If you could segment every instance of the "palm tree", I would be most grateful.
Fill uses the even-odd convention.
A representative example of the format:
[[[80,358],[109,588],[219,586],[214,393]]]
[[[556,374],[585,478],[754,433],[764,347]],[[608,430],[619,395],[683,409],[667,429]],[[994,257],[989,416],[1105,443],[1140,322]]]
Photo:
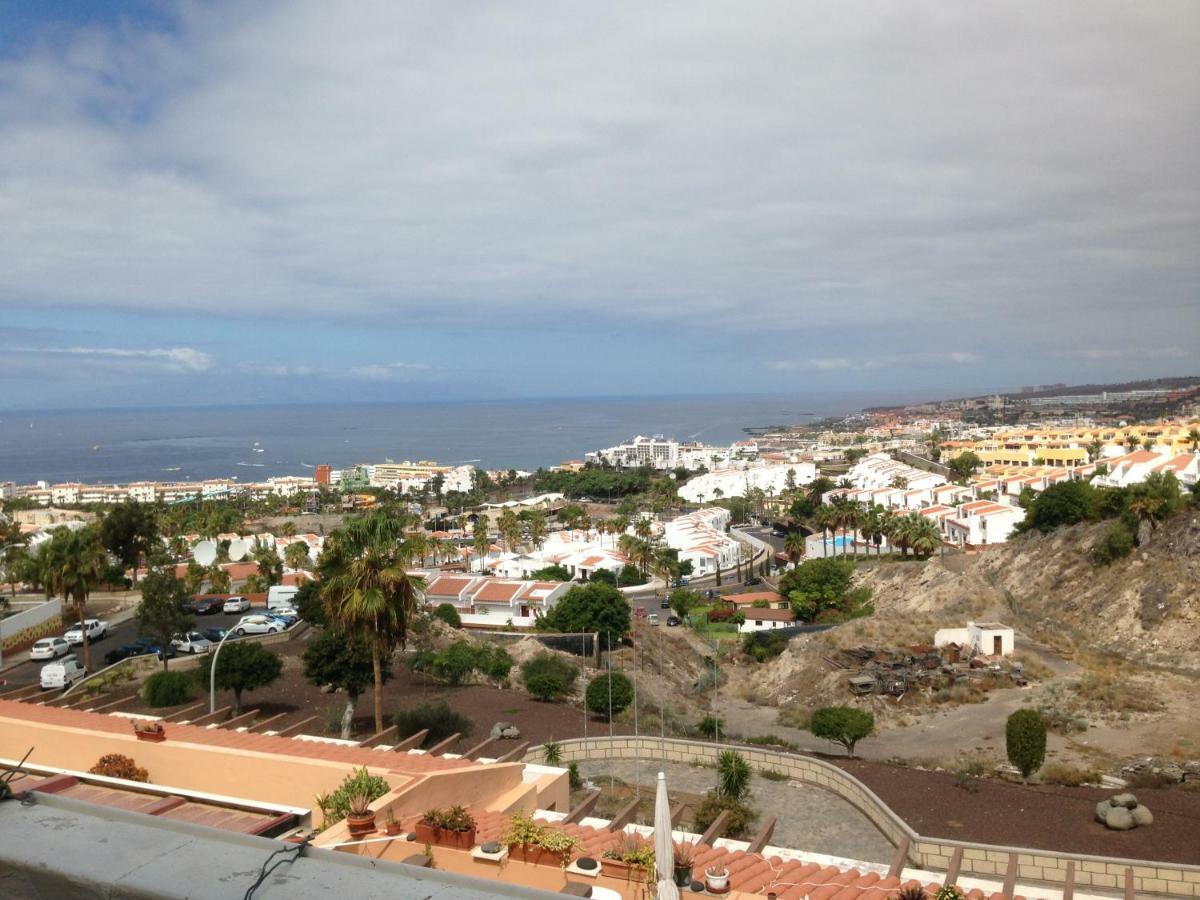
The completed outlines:
[[[231,586],[231,578],[229,572],[221,566],[214,564],[208,568],[206,573],[210,588],[215,593],[223,594],[229,593]]]
[[[479,562],[479,572],[484,572],[486,558],[490,550],[491,544],[488,533],[489,521],[487,515],[480,513],[477,518],[474,526],[473,547]]]
[[[793,530],[788,532],[783,542],[783,548],[793,565],[797,564],[799,560],[803,557],[805,549],[805,542],[804,535],[798,530]]]
[[[107,556],[97,532],[90,526],[74,531],[57,529],[46,548],[46,590],[61,594],[64,599],[69,601],[77,616],[83,635],[84,669],[91,670],[88,634],[84,624],[89,593],[100,580],[107,562]]]
[[[915,512],[906,517],[911,521],[909,540],[915,554],[923,556],[928,556],[935,552],[941,545],[941,534],[936,525],[929,519]]]
[[[870,544],[875,542],[875,538],[881,527],[880,514],[883,508],[875,504],[860,508],[859,527],[863,534],[864,539],[868,542],[867,551],[869,557]],[[875,543],[876,548],[878,556],[879,543]]]
[[[366,517],[352,520],[331,536],[330,546],[322,560],[322,597],[332,619],[351,640],[367,646],[371,653],[374,683],[374,716],[376,733],[383,731],[382,660],[406,642],[409,621],[417,607],[424,583],[408,574],[409,550],[402,542],[403,526],[396,518],[377,513]]]
[[[266,544],[256,545],[252,557],[258,568],[258,573],[268,588],[282,581],[283,563],[274,547]]]
[[[1191,443],[1192,451],[1197,452],[1200,448],[1200,429],[1195,428],[1191,428],[1187,435],[1187,440]]]
[[[1090,462],[1096,462],[1100,457],[1100,455],[1105,445],[1102,441],[1095,439],[1090,442],[1087,446],[1088,457]]]
[[[814,524],[821,531],[822,537],[822,542],[823,556],[828,556],[828,541],[826,537],[827,532],[836,527],[836,514],[831,506],[826,505],[822,505],[816,512],[813,517]]]
[[[287,566],[294,570],[300,570],[307,569],[310,561],[309,548],[307,544],[303,541],[296,541],[287,545],[284,552],[284,559]]]
[[[516,514],[510,509],[505,509],[501,514],[498,521],[498,527],[507,552],[512,552],[520,536],[520,524]]]

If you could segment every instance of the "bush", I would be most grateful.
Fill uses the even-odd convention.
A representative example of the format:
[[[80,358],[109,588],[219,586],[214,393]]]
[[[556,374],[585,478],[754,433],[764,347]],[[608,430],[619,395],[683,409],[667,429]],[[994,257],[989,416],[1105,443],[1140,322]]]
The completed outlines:
[[[1135,534],[1124,522],[1118,521],[1108,527],[1101,538],[1092,548],[1091,554],[1094,564],[1098,566],[1106,566],[1129,555],[1135,546]]]
[[[521,667],[522,679],[527,691],[537,699],[549,702],[560,700],[570,692],[579,674],[578,669],[570,663],[550,653],[542,652],[527,660]]]
[[[757,813],[745,803],[718,795],[716,791],[710,791],[696,809],[693,822],[693,830],[702,834],[722,812],[728,810],[730,814],[726,824],[725,837],[736,838],[745,836],[749,832],[757,818]]]
[[[703,717],[696,726],[696,730],[698,734],[713,741],[720,734],[725,733],[725,725],[724,720],[711,714]]]
[[[540,581],[551,581],[568,582],[572,580],[572,573],[564,566],[558,564],[554,564],[532,572],[529,576],[531,580]],[[598,580],[593,577],[591,580]]]
[[[581,789],[584,784],[577,762],[573,761],[568,764],[569,789],[573,791]]]
[[[632,565],[627,564],[621,570],[617,579],[617,584],[622,587],[642,585],[646,580],[638,568]]]
[[[621,672],[611,672],[595,677],[588,685],[585,696],[586,705],[589,711],[606,719],[618,715],[632,703],[634,694],[632,682]]]
[[[791,752],[798,752],[799,748],[797,744],[786,740],[774,734],[765,734],[745,738],[745,743],[750,745],[771,747],[785,750]]]
[[[762,663],[779,656],[788,645],[787,640],[781,636],[770,631],[749,632],[743,636],[742,647],[743,652],[750,656],[756,661]]]
[[[455,607],[449,603],[441,603],[435,609],[433,615],[451,627],[457,629],[462,628],[462,621],[459,613]]]
[[[852,707],[836,706],[820,708],[812,714],[809,729],[814,736],[832,741],[844,746],[849,756],[853,756],[854,748],[857,742],[871,734],[874,729],[874,715]]]
[[[789,777],[788,775],[777,770],[764,768],[759,770],[758,774],[766,780],[779,782],[786,781]]]
[[[397,728],[399,738],[407,738],[425,729],[429,732],[424,741],[422,747],[432,745],[456,733],[469,736],[473,729],[473,722],[465,716],[451,709],[445,701],[423,703],[411,709],[398,712],[393,717],[393,723]]]
[[[1010,715],[1006,724],[1006,751],[1009,762],[1021,771],[1023,777],[1027,778],[1041,767],[1045,759],[1046,741],[1046,726],[1039,713],[1032,709],[1021,709]]]
[[[1098,782],[1100,776],[1095,771],[1076,767],[1063,763],[1052,763],[1042,768],[1041,777],[1043,783],[1075,787]]]
[[[617,586],[617,575],[609,570],[601,569],[597,569],[589,576],[589,580],[594,583],[603,583],[612,586]],[[562,579],[566,581],[571,579]]]
[[[350,798],[354,795],[364,793],[373,801],[387,793],[391,789],[386,780],[379,776],[372,775],[363,767],[352,772],[335,791],[329,794],[320,795],[315,799],[317,807],[322,811],[323,821],[322,828],[326,828],[347,816],[350,809]]]
[[[592,632],[599,633],[602,647],[609,647],[619,642],[628,632],[631,626],[632,612],[629,602],[615,587],[602,583],[594,582],[571,587],[555,606],[539,619],[537,625],[539,630],[576,634]]]
[[[721,797],[741,802],[746,800],[749,794],[750,786],[751,769],[745,758],[735,751],[731,750],[721,751],[718,757],[718,781],[717,794]]]
[[[144,783],[149,781],[149,776],[146,769],[138,767],[133,759],[120,754],[109,754],[102,757],[89,771],[92,774]]]
[[[805,730],[809,729],[811,721],[811,711],[803,707],[785,707],[779,709],[776,715],[776,723],[782,726]]]
[[[182,672],[163,671],[154,673],[146,681],[143,688],[143,696],[150,707],[155,708],[176,706],[185,703],[193,697],[194,680],[188,673]]]

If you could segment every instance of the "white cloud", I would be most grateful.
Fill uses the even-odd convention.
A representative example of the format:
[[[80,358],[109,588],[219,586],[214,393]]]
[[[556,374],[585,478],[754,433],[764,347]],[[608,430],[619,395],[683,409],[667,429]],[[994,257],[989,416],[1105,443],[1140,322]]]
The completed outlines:
[[[194,374],[208,372],[213,366],[213,359],[208,353],[187,347],[132,349],[104,347],[77,347],[60,348],[44,347],[26,347],[10,348],[9,352],[38,357],[67,356],[80,358],[85,361],[107,364],[109,368],[143,370],[149,369],[178,374]]]
[[[571,4],[461,6],[377,0],[297,3],[186,5],[177,35],[90,29],[73,40],[27,41],[29,57],[0,60],[0,298],[23,309],[71,304],[109,310],[477,326],[571,319],[791,334],[815,328],[873,329],[868,352],[895,354],[894,331],[904,328],[934,347],[964,341],[1008,349],[1031,336],[1094,343],[1116,329],[1139,331],[1150,346],[1167,334],[1199,336],[1200,169],[1194,165],[1200,118],[1193,63],[1200,51],[1200,5],[1190,0],[1136,4],[1075,0],[1051,4],[913,0],[902,5],[763,3],[751,14],[731,3],[615,4],[585,16]],[[833,371],[879,368],[839,349],[814,365]],[[364,364],[354,377],[391,377],[395,370]]]
[[[415,373],[430,370],[430,366],[422,363],[393,362],[385,364],[368,364],[352,367],[347,373],[350,378],[379,381],[391,380]]]
[[[842,357],[810,358],[771,361],[766,364],[768,369],[779,372],[797,372],[810,371],[825,372],[848,371],[870,371],[886,369],[931,369],[974,365],[982,361],[982,356],[973,352],[958,351],[945,353],[918,353],[857,358]]]

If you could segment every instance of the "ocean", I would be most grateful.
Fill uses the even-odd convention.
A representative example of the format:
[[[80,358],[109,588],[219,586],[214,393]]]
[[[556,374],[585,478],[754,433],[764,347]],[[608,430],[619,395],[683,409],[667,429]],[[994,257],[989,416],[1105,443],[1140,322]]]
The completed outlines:
[[[555,399],[468,403],[348,404],[254,406],[0,413],[0,481],[118,483],[140,480],[194,480],[232,476],[256,481],[270,476],[310,474],[317,463],[329,463],[337,469],[354,463],[427,459],[446,464],[473,464],[486,469],[532,469],[582,457],[586,451],[609,446],[641,433],[721,444],[745,438],[744,427],[810,422],[817,418],[855,413],[867,405],[905,401],[864,392],[815,395],[683,396],[679,397]]]

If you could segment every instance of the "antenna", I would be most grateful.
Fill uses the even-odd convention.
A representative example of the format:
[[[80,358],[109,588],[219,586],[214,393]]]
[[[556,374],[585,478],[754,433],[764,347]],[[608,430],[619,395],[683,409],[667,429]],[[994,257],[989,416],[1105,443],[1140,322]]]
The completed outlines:
[[[231,562],[238,562],[244,559],[249,549],[249,545],[247,541],[241,538],[230,540],[228,551],[228,555]]]
[[[211,540],[205,540],[196,544],[193,550],[193,559],[200,565],[206,567],[211,565],[215,562],[217,554],[217,547],[215,542]]]

